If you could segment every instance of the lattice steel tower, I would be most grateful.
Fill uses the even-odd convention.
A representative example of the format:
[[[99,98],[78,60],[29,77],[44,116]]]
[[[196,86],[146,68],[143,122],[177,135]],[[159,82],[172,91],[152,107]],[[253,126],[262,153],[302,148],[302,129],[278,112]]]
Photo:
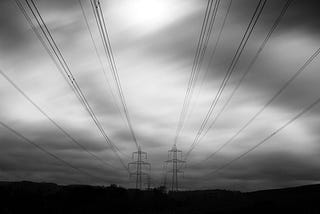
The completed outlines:
[[[172,173],[171,186],[171,191],[178,191],[179,187],[178,184],[178,177],[179,173],[183,173],[183,171],[181,169],[182,164],[186,162],[182,160],[182,151],[177,149],[177,147],[175,143],[171,150],[168,150],[168,159],[166,162],[167,164],[171,163],[172,165],[172,169],[170,169],[166,172],[171,173]]]
[[[148,183],[150,178],[151,164],[147,162],[146,163],[147,157],[147,153],[142,151],[141,150],[140,145],[137,152],[133,152],[132,155],[133,162],[130,162],[128,165],[129,170],[130,174],[130,177],[135,176],[136,178],[136,189],[142,189],[144,181],[143,183],[144,178],[148,180],[147,181],[146,183]],[[133,170],[131,169],[134,168]]]

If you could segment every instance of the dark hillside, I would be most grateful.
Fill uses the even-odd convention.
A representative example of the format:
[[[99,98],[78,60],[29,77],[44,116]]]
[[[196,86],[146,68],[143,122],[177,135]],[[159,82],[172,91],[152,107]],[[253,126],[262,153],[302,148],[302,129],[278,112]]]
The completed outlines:
[[[17,182],[0,182],[0,201],[1,199],[0,213],[64,213],[68,214],[75,213],[79,214],[86,213],[182,213],[186,214],[207,213],[310,213],[320,213],[320,185],[314,185],[282,189],[267,190],[245,193],[232,191],[220,190],[186,191],[167,194],[160,189],[156,189],[145,191],[139,191],[131,189],[126,189],[112,185],[108,187],[77,185],[62,186],[49,183]]]

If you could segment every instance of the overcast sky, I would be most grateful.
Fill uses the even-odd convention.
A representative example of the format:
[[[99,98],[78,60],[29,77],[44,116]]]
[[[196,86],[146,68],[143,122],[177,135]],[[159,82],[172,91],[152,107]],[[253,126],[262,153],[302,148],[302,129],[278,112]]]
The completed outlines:
[[[184,176],[180,181],[181,187],[187,189],[222,188],[244,190],[271,188],[317,183],[320,178],[320,106],[315,107],[256,150],[217,173],[206,175],[252,147],[317,99],[320,91],[320,59],[316,58],[266,110],[231,143],[208,161],[195,165],[204,159],[230,138],[277,92],[320,46],[320,26],[319,3],[315,0],[306,1],[294,0],[245,80],[211,131],[204,137],[190,154]],[[71,164],[98,177],[105,178],[105,182],[88,177],[63,165],[17,137],[0,125],[0,180],[25,180],[55,182],[63,184],[77,183],[100,184],[116,183],[126,187],[132,187],[134,183],[104,140],[92,120],[57,69],[13,0],[1,0],[0,5],[0,69],[6,74],[42,109],[88,150],[114,166],[114,168],[103,165],[74,144],[54,126],[0,74],[0,120],[30,139]],[[167,157],[167,152],[172,146],[190,74],[206,6],[206,0],[100,0],[105,17],[116,63],[133,127],[142,149],[148,153],[148,160],[152,165],[152,182],[159,186],[163,177],[163,165]],[[89,1],[81,0],[103,63],[102,68],[94,49],[78,0],[36,0],[40,12],[89,103],[110,138],[122,152],[121,156],[127,164],[136,148],[124,117],[117,107],[121,107],[114,82],[107,62]],[[188,150],[216,93],[257,4],[259,0],[234,0],[213,60],[210,56],[230,0],[222,0],[218,10],[217,16],[186,121],[177,145],[184,153]],[[286,1],[268,0],[235,70],[213,114],[219,111],[263,41]],[[109,85],[102,70],[106,71]],[[208,68],[208,76],[203,77]]]

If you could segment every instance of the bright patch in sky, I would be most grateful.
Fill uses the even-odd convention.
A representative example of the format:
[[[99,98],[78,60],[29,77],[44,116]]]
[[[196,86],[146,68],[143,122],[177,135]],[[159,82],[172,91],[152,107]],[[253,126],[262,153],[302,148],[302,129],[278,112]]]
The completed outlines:
[[[119,9],[119,14],[123,21],[129,25],[135,26],[137,31],[148,32],[157,30],[164,27],[169,24],[173,22],[183,15],[187,10],[183,10],[177,6],[185,3],[175,0],[125,0]]]

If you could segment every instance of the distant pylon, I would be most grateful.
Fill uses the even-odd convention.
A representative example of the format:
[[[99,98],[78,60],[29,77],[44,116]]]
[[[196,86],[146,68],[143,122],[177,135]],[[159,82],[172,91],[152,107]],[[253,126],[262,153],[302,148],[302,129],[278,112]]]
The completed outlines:
[[[151,167],[150,163],[146,162],[147,158],[147,153],[142,151],[141,150],[140,145],[137,152],[133,152],[132,155],[133,162],[129,162],[128,166],[130,173],[130,177],[135,176],[136,178],[136,189],[142,189],[143,185],[143,178],[150,179],[150,173]],[[134,167],[134,170],[131,169]]]
[[[171,191],[177,191],[179,190],[178,175],[179,173],[183,173],[180,166],[184,163],[186,162],[182,160],[182,151],[177,149],[177,147],[175,143],[171,150],[168,151],[168,159],[166,162],[167,164],[170,163],[172,164],[172,169],[167,171],[168,173],[172,173],[171,186]],[[179,156],[180,153],[180,158]]]
[[[162,186],[166,187],[167,185],[167,164],[166,162],[163,166],[163,175],[162,182]]]

